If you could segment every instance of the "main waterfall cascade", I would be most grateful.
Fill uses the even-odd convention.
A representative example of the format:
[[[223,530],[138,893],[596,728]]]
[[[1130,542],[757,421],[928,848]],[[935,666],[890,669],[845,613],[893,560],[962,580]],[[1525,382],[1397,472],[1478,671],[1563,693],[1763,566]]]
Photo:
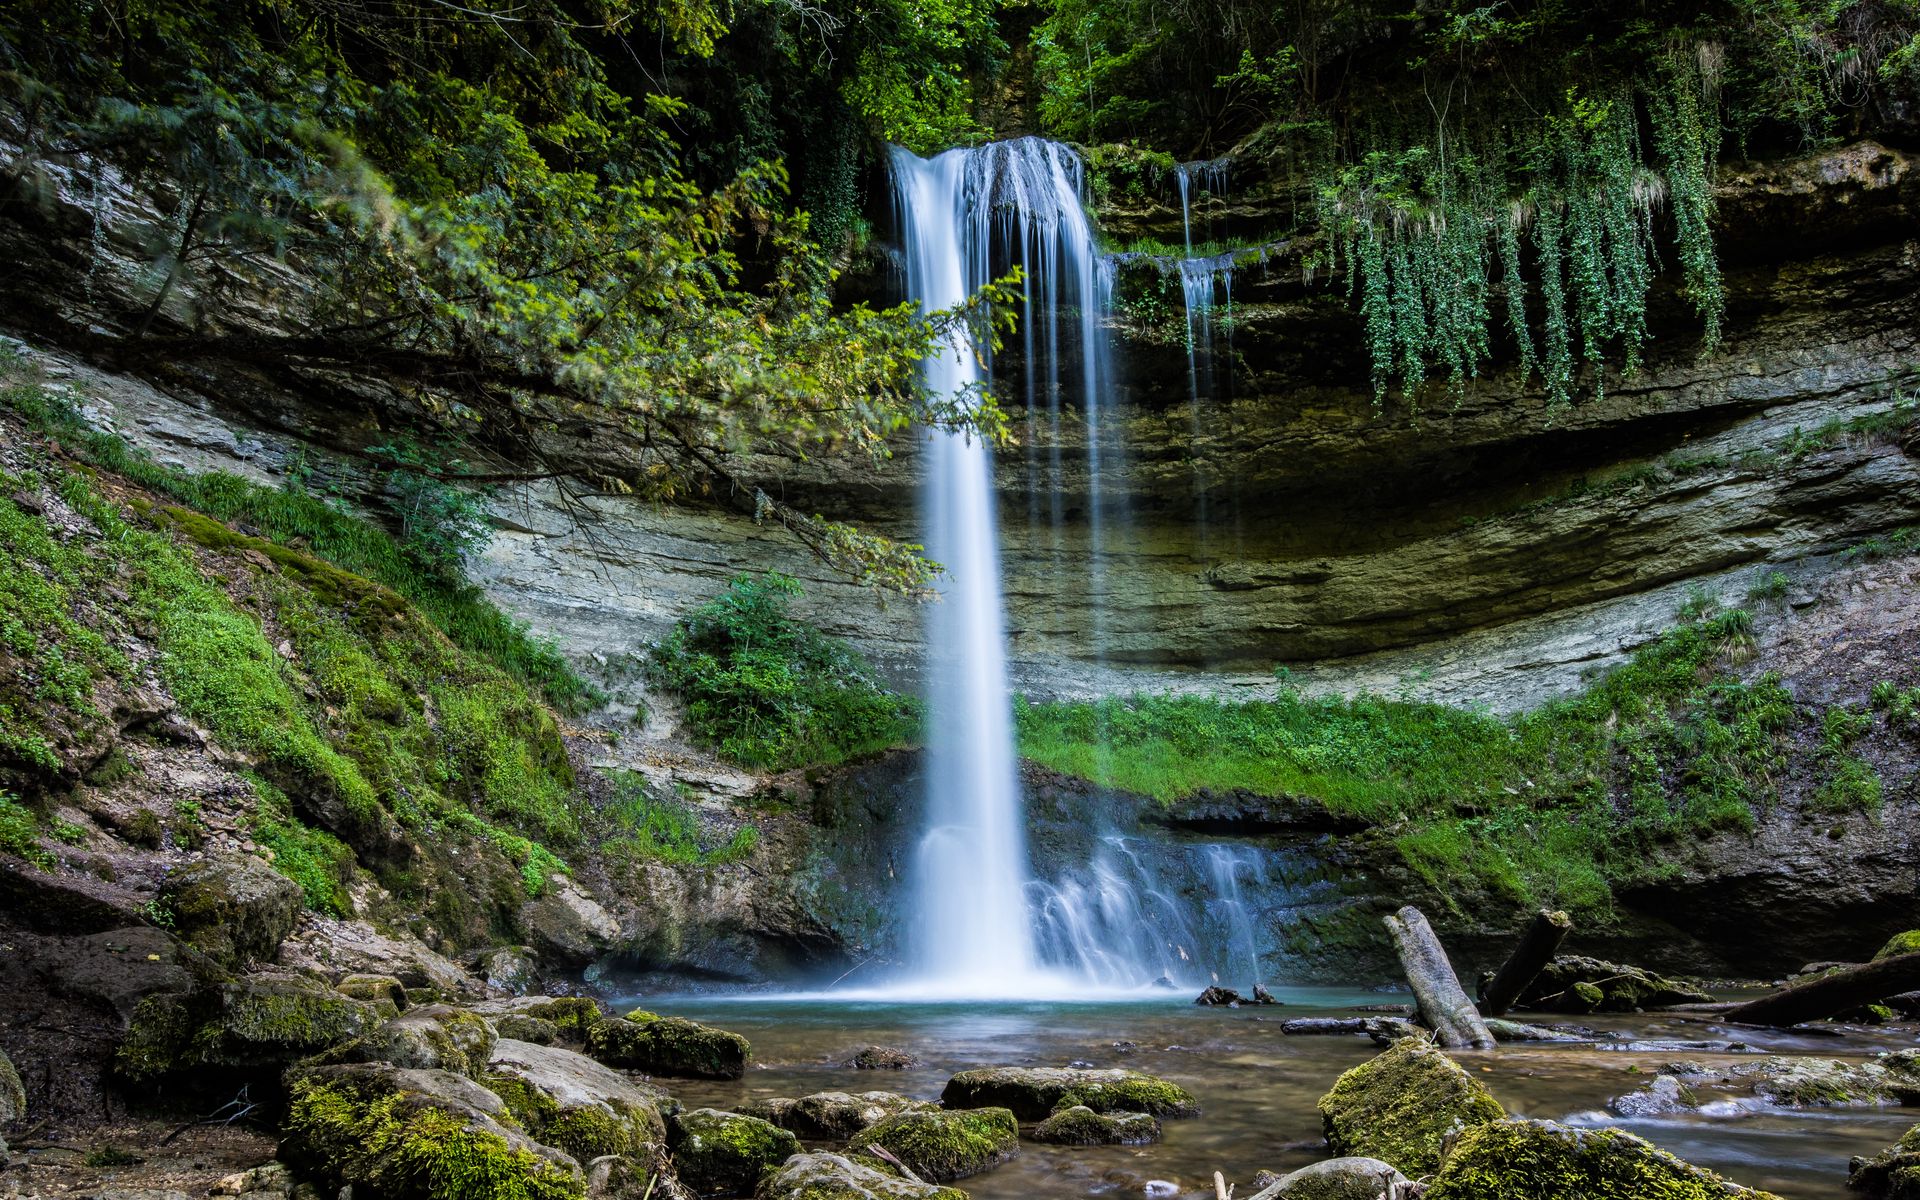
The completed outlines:
[[[1020,997],[1142,987],[1156,980],[1211,982],[1226,970],[1245,985],[1259,978],[1259,937],[1241,885],[1266,881],[1257,854],[1243,848],[1191,846],[1175,851],[1182,883],[1175,887],[1133,838],[1108,837],[1088,863],[1060,868],[1052,880],[1035,879],[1028,856],[1012,720],[991,451],[965,432],[929,431],[923,497],[928,553],[948,569],[941,602],[928,607],[927,826],[916,853],[912,976],[901,988],[934,997]],[[1112,299],[1112,265],[1098,251],[1084,205],[1082,163],[1070,149],[1036,137],[920,157],[896,147],[892,165],[908,292],[926,313],[952,308],[1016,264],[1025,270],[1021,331],[1030,476],[1036,483],[1028,519],[1062,526],[1061,426],[1077,412],[1085,429],[1089,554],[1082,579],[1098,614],[1103,607],[1107,510],[1101,483],[1113,466],[1100,425],[1115,384],[1104,324]],[[924,365],[930,390],[962,401],[989,385],[990,348],[961,335]],[[1043,419],[1050,451],[1043,495],[1034,451]],[[1095,616],[1095,655],[1105,643],[1105,621]]]

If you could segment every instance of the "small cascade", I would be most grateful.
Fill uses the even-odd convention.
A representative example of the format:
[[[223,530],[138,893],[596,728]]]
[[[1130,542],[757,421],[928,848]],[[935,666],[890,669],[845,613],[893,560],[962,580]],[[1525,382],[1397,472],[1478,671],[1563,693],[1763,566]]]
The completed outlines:
[[[1201,552],[1204,556],[1210,520],[1208,499],[1212,485],[1204,466],[1203,441],[1207,432],[1202,416],[1202,403],[1217,397],[1213,318],[1217,289],[1226,297],[1229,336],[1234,255],[1230,252],[1209,256],[1195,256],[1192,215],[1195,190],[1203,188],[1210,197],[1223,198],[1227,187],[1227,159],[1177,164],[1174,172],[1180,200],[1186,256],[1178,263],[1186,318],[1186,342],[1197,527],[1201,530]]]

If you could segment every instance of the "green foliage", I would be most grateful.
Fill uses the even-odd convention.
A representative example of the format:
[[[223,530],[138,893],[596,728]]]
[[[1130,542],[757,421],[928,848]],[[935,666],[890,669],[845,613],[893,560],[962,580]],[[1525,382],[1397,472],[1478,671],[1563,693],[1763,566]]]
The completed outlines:
[[[751,824],[740,825],[719,845],[709,847],[702,835],[701,821],[691,806],[681,801],[650,795],[642,778],[627,774],[614,777],[615,799],[602,811],[607,832],[599,850],[609,861],[631,863],[659,862],[682,866],[717,866],[744,860],[758,844],[759,830]]]
[[[272,853],[271,866],[300,886],[306,906],[317,913],[341,918],[352,916],[353,906],[345,888],[352,877],[353,857],[350,848],[331,835],[300,822],[285,794],[262,778],[252,779],[257,801],[248,819],[253,839]]]
[[[683,698],[695,737],[727,757],[747,765],[776,768],[832,763],[914,738],[918,727],[918,704],[884,689],[862,659],[848,646],[789,614],[789,602],[802,591],[793,579],[772,573],[759,578],[737,576],[722,594],[683,617],[668,637],[653,647],[648,668],[651,681]]]
[[[1868,538],[1844,551],[1841,556],[1842,561],[1848,562],[1865,561],[1870,562],[1920,553],[1920,526],[1903,526],[1883,535],[1876,535]]]
[[[399,523],[403,546],[423,569],[458,581],[466,556],[484,547],[491,534],[483,499],[478,493],[448,484],[440,476],[441,471],[461,471],[464,465],[444,452],[431,456],[409,440],[369,447],[369,455],[388,464],[385,479],[386,490]]]
[[[0,790],[0,851],[23,859],[42,870],[52,870],[56,862],[54,856],[40,845],[41,821],[39,815],[19,802],[16,796]]]
[[[1867,728],[1851,710],[1804,711],[1772,673],[1736,679],[1728,667],[1752,654],[1752,619],[1741,610],[1721,610],[1705,594],[1683,614],[1683,623],[1578,694],[1507,719],[1446,706],[1371,696],[1311,697],[1289,687],[1271,701],[1228,703],[1201,696],[1137,696],[1098,702],[1016,706],[1022,754],[1046,766],[1170,802],[1203,789],[1303,797],[1379,830],[1414,872],[1453,902],[1472,887],[1519,905],[1550,904],[1605,918],[1615,887],[1658,875],[1663,847],[1714,830],[1752,828],[1757,814],[1778,803],[1792,731],[1809,723],[1832,741],[1833,779],[1803,801],[1810,808],[1829,811],[1873,809],[1879,784],[1845,751]]]

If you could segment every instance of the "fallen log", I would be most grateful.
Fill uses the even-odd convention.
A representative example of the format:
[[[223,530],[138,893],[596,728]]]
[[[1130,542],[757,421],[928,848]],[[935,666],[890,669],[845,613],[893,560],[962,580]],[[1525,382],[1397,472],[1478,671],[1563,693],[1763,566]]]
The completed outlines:
[[[1495,1017],[1505,1016],[1525,990],[1555,956],[1572,927],[1572,920],[1565,912],[1542,909],[1533,916],[1515,948],[1484,989],[1481,1008],[1485,1015]]]
[[[1280,1032],[1288,1036],[1339,1035],[1367,1035],[1379,1044],[1390,1044],[1401,1037],[1423,1036],[1424,1032],[1407,1019],[1390,1017],[1370,1017],[1366,1018],[1300,1018],[1283,1022]]]
[[[1723,1019],[1733,1023],[1782,1027],[1828,1018],[1920,987],[1920,951],[1886,958],[1783,989],[1724,1011]]]
[[[1445,952],[1424,915],[1416,907],[1407,906],[1383,919],[1396,946],[1405,974],[1417,1000],[1420,1017],[1434,1030],[1436,1042],[1444,1048],[1493,1049],[1496,1043],[1474,1005],[1464,991]]]

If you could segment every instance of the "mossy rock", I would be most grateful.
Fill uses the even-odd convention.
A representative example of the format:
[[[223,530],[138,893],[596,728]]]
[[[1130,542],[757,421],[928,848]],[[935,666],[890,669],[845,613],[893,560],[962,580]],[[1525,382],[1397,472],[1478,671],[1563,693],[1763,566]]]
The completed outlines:
[[[1920,930],[1911,930],[1896,934],[1888,940],[1874,956],[1875,961],[1906,954],[1920,952]]]
[[[321,1063],[349,1063],[382,1062],[405,1068],[445,1070],[477,1079],[485,1072],[498,1035],[489,1020],[474,1012],[441,1004],[420,1006],[388,1021],[364,1037],[329,1050],[317,1060]]]
[[[856,1094],[833,1091],[812,1094],[794,1099],[779,1098],[759,1101],[737,1107],[736,1111],[759,1117],[809,1140],[847,1140],[887,1118],[905,1111],[935,1108],[932,1103],[884,1091],[870,1091]]]
[[[1003,1107],[984,1107],[956,1111],[918,1110],[904,1112],[888,1118],[857,1135],[848,1146],[853,1153],[870,1147],[885,1148],[922,1179],[944,1182],[980,1173],[1018,1155],[1018,1124],[1013,1112]]]
[[[378,1005],[384,1002],[392,1006],[394,1016],[410,1007],[406,988],[394,976],[382,974],[351,974],[339,981],[334,987],[344,995]]]
[[[1157,1119],[1146,1113],[1103,1114],[1083,1105],[1077,1105],[1052,1114],[1029,1133],[1030,1140],[1041,1143],[1063,1145],[1136,1145],[1158,1141],[1162,1131]]]
[[[953,1076],[943,1091],[940,1103],[949,1108],[1005,1107],[1022,1120],[1037,1121],[1063,1109],[1082,1105],[1098,1112],[1141,1112],[1160,1117],[1187,1117],[1199,1115],[1199,1103],[1184,1088],[1152,1075],[1121,1069],[1028,1068],[1001,1067],[970,1070]]]
[[[1743,1200],[1779,1200],[1766,1194],[1742,1188],[1711,1172],[1687,1163],[1632,1134],[1612,1129],[1576,1129],[1548,1122],[1505,1120],[1469,1129],[1461,1137],[1425,1193],[1426,1200]]]
[[[1920,1124],[1908,1130],[1896,1143],[1873,1157],[1857,1156],[1851,1160],[1847,1186],[1871,1200],[1920,1200]]]
[[[27,1099],[23,1083],[16,1069],[4,1052],[0,1052],[0,1126],[23,1120],[27,1111]]]
[[[1886,1053],[1866,1062],[1827,1058],[1788,1056],[1765,1056],[1708,1067],[1701,1064],[1677,1064],[1668,1068],[1688,1090],[1706,1088],[1718,1091],[1745,1089],[1770,1104],[1794,1108],[1920,1104],[1920,1050],[1903,1050]]]
[[[513,1036],[522,1041],[539,1041],[537,1037],[523,1037],[506,1033],[500,1022],[509,1017],[545,1022],[554,1032],[553,1042],[577,1048],[583,1046],[592,1027],[608,1018],[598,1002],[586,997],[556,997],[528,996],[484,1001],[473,1006],[475,1010],[493,1020],[504,1036]]]
[[[665,1076],[738,1080],[744,1074],[750,1047],[746,1037],[681,1018],[636,1011],[626,1017],[603,1020],[592,1026],[587,1035],[587,1054],[610,1066]]]
[[[1278,1185],[1277,1197],[1281,1200],[1377,1200],[1381,1197],[1402,1194],[1393,1190],[1407,1183],[1406,1177],[1389,1164],[1377,1159],[1362,1157],[1345,1157],[1314,1163],[1272,1181]]]
[[[161,902],[172,915],[176,936],[228,968],[271,959],[292,930],[305,902],[300,886],[252,857],[232,856],[215,858],[181,868],[170,876],[161,891]]]
[[[493,1048],[492,1058],[481,1082],[505,1101],[509,1110],[527,1131],[544,1143],[564,1149],[584,1163],[605,1155],[647,1155],[667,1143],[666,1117],[677,1110],[677,1104],[661,1090],[629,1078],[573,1051],[502,1038]]]
[[[1439,1166],[1447,1140],[1460,1131],[1500,1121],[1506,1114],[1485,1086],[1441,1051],[1419,1038],[1397,1040],[1387,1051],[1343,1074],[1319,1103],[1329,1145],[1336,1155],[1378,1158],[1413,1177],[1429,1174]]]
[[[799,1141],[793,1134],[756,1117],[704,1107],[679,1114],[672,1124],[672,1144],[676,1172],[682,1183],[705,1196],[737,1196],[752,1193],[763,1174],[800,1151]]]
[[[846,1064],[854,1069],[867,1070],[901,1070],[921,1066],[921,1060],[909,1052],[895,1048],[874,1045],[866,1047],[857,1052]]]
[[[555,1023],[541,1018],[509,1013],[492,1019],[501,1038],[542,1045],[556,1045],[561,1039],[560,1029]]]
[[[144,998],[134,1010],[129,1027],[115,1058],[120,1073],[137,1081],[175,1072],[217,1067],[253,1070],[278,1068],[365,1036],[382,1022],[376,1006],[344,996],[324,982],[304,976],[256,975],[229,981],[186,995],[164,994]]]
[[[535,1142],[509,1124],[512,1120],[500,1098],[464,1076],[437,1070],[410,1070],[383,1064],[353,1064],[300,1069],[289,1076],[290,1101],[279,1153],[306,1176],[385,1200],[575,1200],[585,1195],[584,1178],[577,1161],[562,1152]]]
[[[909,1180],[864,1160],[832,1153],[807,1153],[794,1156],[762,1180],[756,1192],[756,1200],[968,1200],[966,1192],[957,1189]]]
[[[1707,993],[1640,968],[1579,956],[1563,956],[1553,959],[1524,991],[1517,1006],[1534,1010],[1577,1013],[1601,1012],[1629,1012],[1686,1003],[1702,1003],[1713,999]]]

